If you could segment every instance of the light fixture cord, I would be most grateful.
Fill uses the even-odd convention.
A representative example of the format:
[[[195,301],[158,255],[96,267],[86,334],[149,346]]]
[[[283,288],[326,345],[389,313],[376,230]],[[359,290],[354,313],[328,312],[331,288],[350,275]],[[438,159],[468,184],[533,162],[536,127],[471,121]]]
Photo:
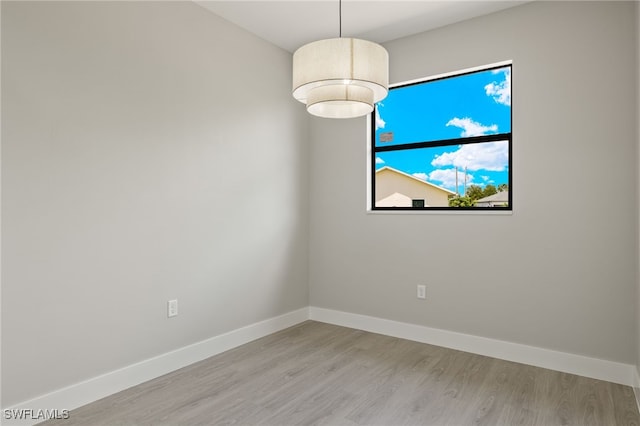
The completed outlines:
[[[342,8],[341,6],[342,0],[339,0],[339,37],[342,38]]]

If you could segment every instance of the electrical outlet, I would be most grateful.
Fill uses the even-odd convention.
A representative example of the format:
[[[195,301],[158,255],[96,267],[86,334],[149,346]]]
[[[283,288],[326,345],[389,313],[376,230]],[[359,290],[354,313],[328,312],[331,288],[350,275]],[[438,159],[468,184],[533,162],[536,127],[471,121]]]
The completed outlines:
[[[167,303],[167,316],[169,317],[173,317],[178,315],[178,303],[177,299],[173,299],[175,300],[169,300]]]
[[[426,286],[424,285],[418,285],[417,288],[417,298],[420,299],[426,299]]]

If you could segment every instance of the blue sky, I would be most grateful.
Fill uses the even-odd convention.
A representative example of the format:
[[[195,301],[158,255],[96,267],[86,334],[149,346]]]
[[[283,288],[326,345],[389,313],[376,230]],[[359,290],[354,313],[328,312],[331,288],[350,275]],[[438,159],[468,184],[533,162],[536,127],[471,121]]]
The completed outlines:
[[[376,105],[376,146],[382,146],[511,132],[511,67],[499,68],[390,90],[388,97]],[[481,186],[492,184],[508,183],[508,141],[498,141],[485,143],[423,148],[415,150],[382,152],[376,154],[376,169],[388,166],[455,192],[455,168],[458,167],[459,192],[463,193],[464,171],[466,167],[467,185],[473,184]],[[392,132],[393,142],[382,142],[379,135]]]

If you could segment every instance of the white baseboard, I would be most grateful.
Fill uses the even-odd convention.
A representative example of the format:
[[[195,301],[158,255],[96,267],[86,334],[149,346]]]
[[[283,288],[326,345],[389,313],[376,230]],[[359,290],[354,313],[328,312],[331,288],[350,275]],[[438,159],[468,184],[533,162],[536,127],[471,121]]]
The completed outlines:
[[[31,425],[44,419],[34,420],[13,421],[6,418],[5,411],[38,410],[57,409],[71,410],[191,364],[302,322],[308,319],[449,348],[583,376],[617,383],[633,387],[640,409],[640,377],[637,368],[631,365],[493,339],[486,338],[434,328],[316,307],[307,307],[237,329],[226,333],[87,380],[3,409],[1,425]]]
[[[315,307],[309,307],[309,319],[415,341],[516,362],[635,387],[638,373],[636,367],[632,365],[551,350],[515,343],[449,331],[362,315]]]
[[[7,408],[2,408],[2,425],[32,425],[45,419],[14,421],[7,418],[6,410],[14,410],[10,413],[18,413],[22,410],[33,410],[33,412],[26,411],[27,417],[37,417],[38,410],[66,409],[70,410],[168,373],[249,342],[305,321],[309,318],[308,308],[304,308],[243,327],[137,363],[66,387]]]

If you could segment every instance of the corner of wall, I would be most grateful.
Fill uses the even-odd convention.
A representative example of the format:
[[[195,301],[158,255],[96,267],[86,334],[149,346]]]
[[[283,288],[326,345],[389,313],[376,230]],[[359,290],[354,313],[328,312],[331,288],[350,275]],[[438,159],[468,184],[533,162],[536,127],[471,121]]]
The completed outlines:
[[[639,409],[640,411],[640,260],[636,260],[638,261],[636,272],[636,370],[634,390]],[[636,231],[637,235],[636,244],[636,259],[640,259],[640,161],[640,119],[636,119],[636,125],[637,129],[636,140],[636,151],[637,156],[636,163],[636,201],[637,227]],[[635,22],[636,38],[636,118],[640,113],[640,3],[636,1],[635,6],[636,17]]]
[[[636,271],[636,367],[634,381],[634,394],[640,412],[640,315],[640,262],[639,260]],[[640,120],[636,119],[637,132],[636,133],[636,204],[637,226],[636,232],[637,236],[636,243],[636,259],[639,258],[638,253],[640,253]],[[635,7],[636,17],[635,21],[636,37],[636,118],[640,112],[640,3],[636,2]]]

